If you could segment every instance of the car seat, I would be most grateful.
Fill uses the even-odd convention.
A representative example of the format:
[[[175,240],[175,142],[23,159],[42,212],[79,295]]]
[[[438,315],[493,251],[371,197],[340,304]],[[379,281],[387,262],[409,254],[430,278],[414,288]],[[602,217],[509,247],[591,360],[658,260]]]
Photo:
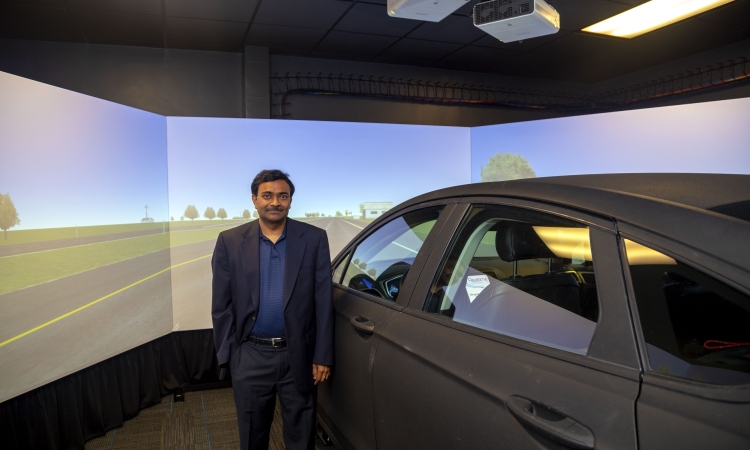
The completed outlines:
[[[579,284],[574,275],[570,273],[555,273],[550,271],[544,274],[521,276],[517,274],[517,262],[521,260],[543,258],[554,258],[558,257],[544,243],[534,230],[531,224],[513,221],[501,221],[496,226],[496,250],[502,260],[514,263],[514,275],[501,281],[515,288],[535,296],[578,315],[582,315]]]

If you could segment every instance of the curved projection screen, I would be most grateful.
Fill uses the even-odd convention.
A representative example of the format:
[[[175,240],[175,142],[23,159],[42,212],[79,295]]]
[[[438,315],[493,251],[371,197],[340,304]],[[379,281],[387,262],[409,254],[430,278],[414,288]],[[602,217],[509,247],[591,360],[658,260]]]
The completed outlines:
[[[17,77],[0,72],[0,192],[3,196],[0,212],[0,280],[0,402],[166,334],[172,329],[171,288],[169,274],[169,239],[165,220],[168,212],[166,133],[164,117]]]
[[[471,135],[472,182],[503,180],[510,176],[533,177],[586,174],[647,172],[720,173],[750,174],[750,129],[747,125],[747,118],[750,113],[750,98],[730,100],[525,122],[479,127],[473,128]]]
[[[735,100],[472,128],[276,120],[167,118],[0,72],[0,309],[0,398],[1,402],[175,330],[210,328],[210,258],[218,232],[254,220],[250,189],[253,176],[264,168],[287,170],[296,186],[290,216],[327,230],[333,256],[366,225],[402,201],[428,191],[466,182],[524,177],[613,172],[701,172],[750,173],[750,129],[745,125],[750,99]]]

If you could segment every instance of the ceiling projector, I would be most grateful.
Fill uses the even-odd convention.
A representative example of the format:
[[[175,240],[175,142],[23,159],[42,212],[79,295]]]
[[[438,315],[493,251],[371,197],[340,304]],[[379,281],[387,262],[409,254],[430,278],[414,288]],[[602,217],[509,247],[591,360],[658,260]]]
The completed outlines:
[[[470,0],[387,0],[387,7],[388,15],[392,17],[421,20],[424,21],[439,22],[462,6],[466,5]]]
[[[559,13],[550,5],[543,0],[494,0],[475,4],[473,12],[473,21],[475,26],[503,42],[512,42],[557,33],[560,27]]]

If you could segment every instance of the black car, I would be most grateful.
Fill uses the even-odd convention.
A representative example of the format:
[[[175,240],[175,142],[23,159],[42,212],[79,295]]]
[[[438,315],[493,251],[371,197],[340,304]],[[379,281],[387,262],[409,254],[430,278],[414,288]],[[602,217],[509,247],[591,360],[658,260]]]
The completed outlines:
[[[698,174],[618,174],[541,178],[461,186],[428,193],[401,204],[365,228],[334,260],[334,298],[336,314],[336,363],[331,381],[320,386],[318,420],[338,448],[370,449],[677,448],[750,448],[750,176]]]

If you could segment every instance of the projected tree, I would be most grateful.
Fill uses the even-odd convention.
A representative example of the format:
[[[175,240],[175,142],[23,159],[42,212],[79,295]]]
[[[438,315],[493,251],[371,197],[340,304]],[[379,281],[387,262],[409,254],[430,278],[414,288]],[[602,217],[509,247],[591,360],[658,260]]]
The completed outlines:
[[[529,163],[521,155],[510,153],[499,153],[499,152],[489,158],[487,164],[481,167],[480,175],[482,182],[497,181],[501,181],[536,177],[536,174]]]
[[[194,205],[188,205],[184,213],[184,217],[189,218],[191,221],[199,217],[199,213],[197,209]]]
[[[217,217],[218,217],[223,220],[223,219],[227,218],[227,214],[224,208],[220,208],[217,213]]]
[[[203,215],[204,217],[209,219],[210,220],[216,217],[216,214],[213,208],[211,207],[207,207]]]
[[[248,219],[250,218],[250,214],[249,210],[245,209],[242,214],[242,217],[246,219]]]
[[[259,216],[257,210],[253,211],[253,217],[257,219]]]
[[[336,211],[335,215],[337,216],[335,217],[342,217],[343,215],[340,211]]]
[[[5,241],[7,238],[7,230],[20,223],[17,211],[9,195],[10,194],[0,194],[0,227],[4,232]]]

